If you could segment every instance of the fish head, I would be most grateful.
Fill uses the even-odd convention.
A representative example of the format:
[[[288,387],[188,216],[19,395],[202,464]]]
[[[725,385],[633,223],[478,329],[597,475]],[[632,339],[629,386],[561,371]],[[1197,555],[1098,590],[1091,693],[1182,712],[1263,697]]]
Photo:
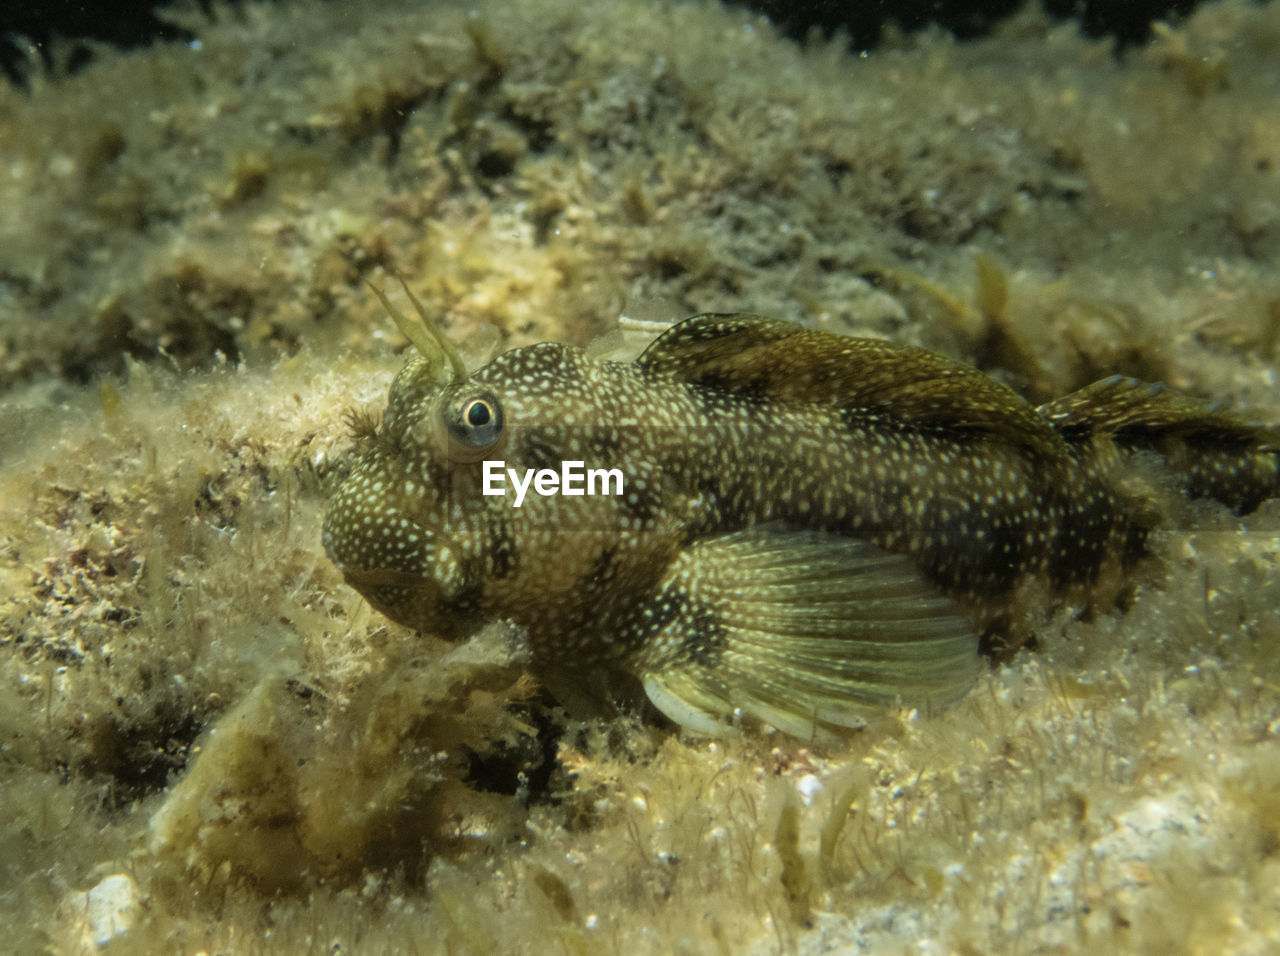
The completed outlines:
[[[617,551],[622,506],[616,497],[546,494],[535,490],[531,477],[546,472],[559,472],[565,462],[618,462],[617,430],[608,425],[620,396],[598,380],[600,366],[571,345],[543,343],[507,352],[473,373],[460,373],[426,349],[394,378],[381,422],[361,438],[350,473],[332,495],[323,525],[323,546],[346,580],[379,610],[397,622],[451,639],[464,636],[483,620],[499,617],[525,619],[580,592],[579,584],[607,572],[605,556]],[[644,553],[642,546],[625,549],[627,558]],[[513,486],[523,478],[523,493]]]
[[[332,496],[324,520],[322,536],[325,550],[349,583],[382,612],[399,623],[448,635],[467,626],[476,611],[478,560],[475,516],[467,505],[473,467],[487,452],[497,452],[505,436],[501,400],[487,387],[442,373],[440,363],[421,357],[408,364],[394,379],[380,424],[361,437],[351,471]]]

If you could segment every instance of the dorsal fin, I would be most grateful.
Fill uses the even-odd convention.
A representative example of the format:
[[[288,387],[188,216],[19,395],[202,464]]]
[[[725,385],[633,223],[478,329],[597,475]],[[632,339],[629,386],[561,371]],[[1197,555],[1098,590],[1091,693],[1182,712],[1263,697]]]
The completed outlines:
[[[1250,444],[1263,443],[1275,447],[1279,434],[1263,425],[1248,422],[1220,407],[1168,389],[1162,383],[1150,383],[1116,374],[1042,406],[1038,410],[1064,433],[1096,431],[1110,434],[1147,431],[1168,434],[1213,436],[1221,440],[1232,440]]]
[[[1061,453],[1055,434],[1029,404],[1010,389],[976,369],[926,350],[883,341],[839,336],[756,315],[708,313],[687,319],[660,336],[636,361],[646,372],[709,388],[746,392],[775,402],[833,406],[880,421],[897,421],[909,428],[935,428],[987,432],[1027,445],[1030,451],[1045,454]]]
[[[1242,514],[1250,513],[1263,502],[1280,495],[1280,429],[1246,421],[1213,405],[1150,383],[1114,375],[1040,407],[1039,411],[1080,455],[1105,456],[1112,447],[1122,453],[1154,452],[1162,456],[1170,469],[1181,476],[1190,496],[1213,498]]]

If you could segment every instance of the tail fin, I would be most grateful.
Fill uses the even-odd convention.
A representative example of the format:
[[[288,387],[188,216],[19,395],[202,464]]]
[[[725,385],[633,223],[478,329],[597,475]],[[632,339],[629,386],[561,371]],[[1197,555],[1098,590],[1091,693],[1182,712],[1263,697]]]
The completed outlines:
[[[1115,375],[1039,408],[1079,457],[1096,457],[1104,466],[1108,457],[1150,451],[1162,456],[1173,473],[1181,478],[1184,491],[1193,498],[1209,498],[1222,503],[1240,515],[1251,513],[1267,500],[1280,496],[1280,428],[1248,422],[1217,407],[1154,385]]]

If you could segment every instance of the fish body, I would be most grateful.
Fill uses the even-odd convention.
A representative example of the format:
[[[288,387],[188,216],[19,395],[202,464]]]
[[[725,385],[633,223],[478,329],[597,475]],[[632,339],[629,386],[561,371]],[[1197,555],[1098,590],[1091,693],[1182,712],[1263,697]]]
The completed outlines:
[[[1280,468],[1274,434],[1131,380],[1112,379],[1039,409],[974,368],[917,348],[833,335],[758,316],[707,314],[674,325],[632,363],[597,362],[575,347],[548,342],[511,351],[467,376],[427,356],[408,365],[394,381],[382,422],[362,440],[353,469],[332,500],[324,525],[324,547],[350,582],[387,616],[412,627],[458,638],[488,619],[512,619],[528,633],[534,668],[562,699],[603,699],[643,691],[659,710],[692,729],[716,734],[745,718],[807,737],[861,724],[867,712],[893,703],[937,708],[962,696],[976,678],[983,655],[1015,650],[1054,605],[1115,600],[1162,514],[1122,481],[1127,460],[1138,451],[1163,454],[1180,469],[1187,489],[1246,510],[1278,492]],[[621,480],[592,494],[563,494],[566,463],[584,473],[619,471]],[[512,485],[524,480],[527,492],[517,508]]]

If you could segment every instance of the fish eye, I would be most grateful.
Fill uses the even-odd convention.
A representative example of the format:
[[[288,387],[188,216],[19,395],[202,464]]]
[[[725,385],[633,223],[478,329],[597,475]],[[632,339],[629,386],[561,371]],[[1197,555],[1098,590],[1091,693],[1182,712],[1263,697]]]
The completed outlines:
[[[492,392],[472,388],[459,393],[454,401],[446,402],[443,411],[443,422],[448,439],[450,457],[459,461],[477,460],[497,444],[503,432],[503,412],[500,402]]]
[[[464,412],[464,417],[469,425],[478,428],[488,424],[493,416],[491,406],[483,399],[473,399]]]

